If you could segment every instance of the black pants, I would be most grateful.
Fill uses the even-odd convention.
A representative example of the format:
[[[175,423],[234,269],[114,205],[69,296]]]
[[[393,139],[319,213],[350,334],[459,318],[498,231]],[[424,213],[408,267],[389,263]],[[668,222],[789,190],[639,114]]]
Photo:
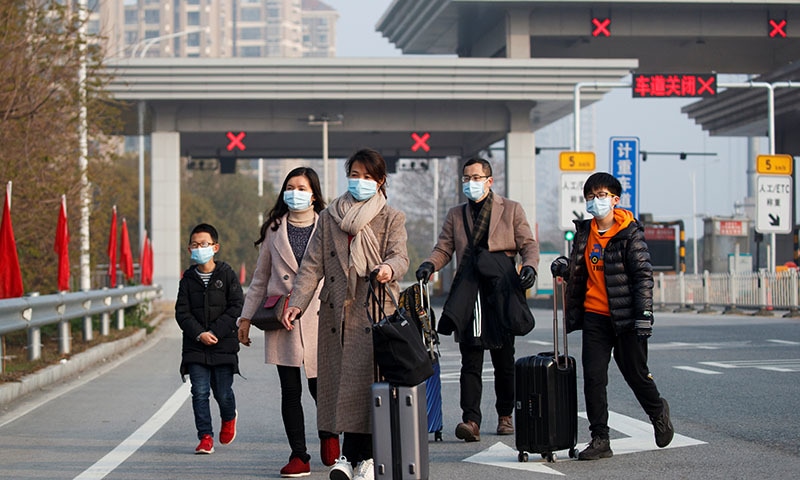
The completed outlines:
[[[609,438],[607,389],[608,381],[608,370],[612,349],[615,361],[621,373],[645,412],[651,417],[655,417],[662,412],[663,406],[658,389],[650,374],[647,364],[647,340],[639,338],[634,330],[627,331],[616,336],[610,317],[587,312],[584,317],[582,339],[582,364],[584,379],[584,392],[591,437]]]
[[[458,344],[461,354],[460,393],[460,404],[462,411],[462,422],[472,420],[480,426],[482,418],[481,410],[482,384],[481,376],[483,367],[484,355],[484,349],[480,346],[474,346],[463,342]],[[496,398],[495,406],[498,416],[511,416],[514,408],[514,356],[515,352],[513,336],[508,343],[499,349],[489,350],[494,371],[494,386]]]
[[[293,367],[278,365],[277,369],[281,387],[281,410],[284,427],[291,450],[290,459],[296,457],[305,462],[310,461],[310,456],[307,452],[304,417],[302,405],[302,388],[300,367]],[[317,378],[309,378],[308,383],[309,392],[316,403],[317,397]]]
[[[372,438],[371,434],[344,432],[342,442],[342,448],[341,452],[354,467],[361,461],[373,458]]]

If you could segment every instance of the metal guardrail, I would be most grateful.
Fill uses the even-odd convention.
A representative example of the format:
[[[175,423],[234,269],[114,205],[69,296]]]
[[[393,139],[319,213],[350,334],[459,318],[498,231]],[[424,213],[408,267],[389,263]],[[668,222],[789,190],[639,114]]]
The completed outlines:
[[[28,360],[35,360],[41,357],[41,345],[40,328],[47,325],[59,324],[59,350],[61,354],[69,353],[71,337],[69,320],[84,318],[83,340],[88,341],[93,339],[92,316],[101,315],[101,335],[107,335],[110,327],[110,317],[112,313],[117,313],[117,329],[124,329],[124,312],[126,308],[147,303],[161,296],[163,289],[159,286],[134,286],[76,292],[61,293],[41,296],[36,295],[0,300],[0,338],[9,333],[26,330],[28,335]],[[4,343],[0,340],[0,358],[5,355],[3,348]]]
[[[756,315],[773,315],[774,310],[787,310],[785,317],[800,317],[800,310],[798,284],[799,277],[797,269],[780,272],[764,272],[710,273],[706,270],[702,275],[686,274],[668,275],[661,273],[656,276],[653,297],[654,308],[663,311],[696,311],[704,313],[717,312],[714,307],[721,308],[723,313],[741,313],[740,308],[754,309]]]

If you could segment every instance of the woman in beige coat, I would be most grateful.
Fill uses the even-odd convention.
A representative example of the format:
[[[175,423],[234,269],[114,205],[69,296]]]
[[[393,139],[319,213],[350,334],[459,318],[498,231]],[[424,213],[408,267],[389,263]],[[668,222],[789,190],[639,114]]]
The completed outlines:
[[[399,292],[398,282],[408,269],[407,240],[404,214],[386,204],[386,165],[382,156],[374,150],[364,149],[353,154],[346,163],[348,191],[334,200],[320,215],[317,229],[310,242],[296,279],[290,303],[283,320],[287,329],[305,328],[306,315],[314,312],[310,306],[318,281],[325,279],[320,295],[318,350],[319,367],[318,390],[318,430],[343,432],[342,456],[330,470],[331,480],[373,479],[372,442],[370,419],[370,388],[374,380],[374,368],[371,326],[365,307],[370,272],[377,270],[377,280],[393,290],[396,297]]]
[[[268,291],[269,295],[281,295],[290,293],[297,272],[309,241],[316,227],[319,214],[325,207],[317,174],[314,170],[306,167],[297,167],[287,175],[275,204],[261,228],[260,237],[254,244],[259,247],[259,255],[253,279],[248,290],[239,324],[239,341],[249,347],[250,320]],[[317,396],[317,314],[320,302],[314,301],[309,304],[302,326],[294,330],[280,330],[265,331],[265,362],[277,366],[281,387],[281,409],[284,426],[291,449],[289,463],[281,469],[281,476],[292,477],[310,474],[309,455],[306,447],[300,367],[304,367],[310,393],[316,402]],[[320,431],[322,462],[330,467],[339,456],[338,434]]]

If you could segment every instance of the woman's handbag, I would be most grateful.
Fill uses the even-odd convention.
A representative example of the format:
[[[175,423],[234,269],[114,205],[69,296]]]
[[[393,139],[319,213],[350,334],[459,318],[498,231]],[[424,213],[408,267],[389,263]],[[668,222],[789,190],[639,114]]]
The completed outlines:
[[[396,308],[395,312],[387,316],[383,308],[386,287],[375,280],[374,273],[370,278],[370,282],[367,303],[372,305],[372,315],[368,309],[367,314],[372,322],[372,331],[374,355],[381,376],[391,384],[399,386],[414,386],[423,382],[434,373],[431,359],[423,342],[420,328],[405,309],[399,308],[393,293],[389,291],[390,296]],[[376,293],[376,287],[380,292]]]
[[[251,325],[265,331],[282,329],[284,326],[281,321],[283,315],[287,308],[291,293],[282,295],[266,295],[258,308],[250,320]]]

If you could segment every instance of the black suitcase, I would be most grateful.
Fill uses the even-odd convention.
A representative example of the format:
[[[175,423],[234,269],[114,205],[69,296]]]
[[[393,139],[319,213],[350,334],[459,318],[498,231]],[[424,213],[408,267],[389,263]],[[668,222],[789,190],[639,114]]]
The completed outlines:
[[[516,447],[519,452],[518,459],[522,463],[528,460],[528,452],[538,453],[549,462],[554,462],[556,458],[555,451],[568,449],[570,458],[576,458],[577,432],[577,384],[575,359],[568,355],[566,328],[564,282],[558,276],[554,281],[553,327],[554,331],[554,351],[518,359],[515,364],[515,417]],[[563,355],[558,352],[558,297],[561,297],[564,344]]]
[[[374,466],[375,479],[407,480],[428,480],[429,474],[428,430],[427,425],[425,383],[412,387],[402,387],[383,382],[377,382],[372,385],[372,408],[371,412]]]

